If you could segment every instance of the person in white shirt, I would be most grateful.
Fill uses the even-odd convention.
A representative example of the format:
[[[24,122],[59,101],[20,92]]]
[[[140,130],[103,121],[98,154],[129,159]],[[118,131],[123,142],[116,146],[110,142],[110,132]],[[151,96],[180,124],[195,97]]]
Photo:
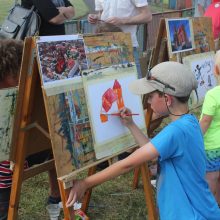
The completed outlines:
[[[141,72],[139,60],[138,47],[138,43],[136,34],[137,30],[137,25],[147,23],[152,20],[152,15],[150,10],[148,6],[148,0],[95,0],[95,10],[99,12],[96,14],[88,14],[88,20],[90,24],[95,24],[101,20],[102,21],[112,24],[121,28],[124,33],[130,33],[133,45],[135,62],[137,67],[138,75],[139,79],[142,77]]]

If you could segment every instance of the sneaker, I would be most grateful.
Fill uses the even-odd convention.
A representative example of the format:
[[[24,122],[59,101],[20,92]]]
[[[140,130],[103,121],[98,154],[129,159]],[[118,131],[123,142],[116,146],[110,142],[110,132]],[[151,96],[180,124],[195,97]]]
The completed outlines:
[[[61,197],[55,197],[49,196],[47,202],[47,204],[59,204],[60,201],[61,203]]]

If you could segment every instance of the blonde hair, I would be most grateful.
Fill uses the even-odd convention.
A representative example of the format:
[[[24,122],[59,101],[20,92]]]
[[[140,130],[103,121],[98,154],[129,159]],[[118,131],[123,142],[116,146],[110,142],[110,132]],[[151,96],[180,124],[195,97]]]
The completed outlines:
[[[218,82],[219,85],[220,83],[220,50],[218,50],[215,55],[215,68],[218,68],[218,73],[215,73],[215,76]]]

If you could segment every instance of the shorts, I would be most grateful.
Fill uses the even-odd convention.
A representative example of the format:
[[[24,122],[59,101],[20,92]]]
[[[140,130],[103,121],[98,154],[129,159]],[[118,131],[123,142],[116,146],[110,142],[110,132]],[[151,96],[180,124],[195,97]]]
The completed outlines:
[[[220,148],[216,148],[218,149],[210,150],[206,150],[206,171],[209,172],[220,171]]]

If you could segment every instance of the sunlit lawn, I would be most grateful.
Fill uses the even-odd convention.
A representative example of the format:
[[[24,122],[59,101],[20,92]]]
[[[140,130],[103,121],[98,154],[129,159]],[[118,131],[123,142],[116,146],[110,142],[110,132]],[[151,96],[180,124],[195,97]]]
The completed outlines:
[[[9,9],[13,6],[14,2],[14,0],[0,0],[0,26],[1,24],[8,13]],[[81,17],[85,15],[88,11],[88,9],[83,0],[70,0],[74,5],[76,14],[75,18]],[[42,1],[43,3],[43,0]]]

